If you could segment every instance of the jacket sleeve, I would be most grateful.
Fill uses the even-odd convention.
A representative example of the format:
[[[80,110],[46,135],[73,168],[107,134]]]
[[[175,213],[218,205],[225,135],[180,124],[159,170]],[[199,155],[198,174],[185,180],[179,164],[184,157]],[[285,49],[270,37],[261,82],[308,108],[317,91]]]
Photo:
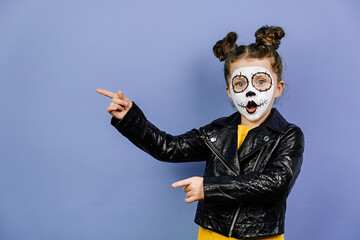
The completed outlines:
[[[123,119],[119,120],[114,117],[111,120],[111,124],[123,135],[127,138],[135,145],[155,158],[161,161],[172,162],[180,162],[201,161],[206,160],[206,153],[204,150],[203,140],[199,130],[194,129],[183,134],[182,135],[174,136],[160,130],[149,121],[148,121],[143,113],[137,105],[133,101],[133,105]]]
[[[288,130],[280,141],[276,151],[269,161],[265,168],[262,172],[252,172],[237,176],[223,176],[204,179],[204,196],[206,205],[220,204],[231,201],[246,202],[278,202],[286,199],[299,174],[303,159],[304,143],[304,137],[301,129],[295,126]]]

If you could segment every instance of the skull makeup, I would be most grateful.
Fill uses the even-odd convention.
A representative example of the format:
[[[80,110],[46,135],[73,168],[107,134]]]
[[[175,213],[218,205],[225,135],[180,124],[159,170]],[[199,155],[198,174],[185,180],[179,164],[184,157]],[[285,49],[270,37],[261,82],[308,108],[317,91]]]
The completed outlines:
[[[261,117],[271,102],[273,95],[274,95],[273,78],[269,70],[263,67],[255,67],[246,67],[235,69],[231,77],[230,86],[229,86],[232,99],[236,107],[242,116],[251,121],[255,121]]]

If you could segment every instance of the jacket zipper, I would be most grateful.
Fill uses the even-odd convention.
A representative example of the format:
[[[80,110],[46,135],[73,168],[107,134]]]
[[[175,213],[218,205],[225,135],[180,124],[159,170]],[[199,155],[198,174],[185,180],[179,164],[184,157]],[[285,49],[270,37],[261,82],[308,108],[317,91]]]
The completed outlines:
[[[238,217],[240,210],[242,204],[240,203],[236,211],[230,228],[228,236],[230,237],[232,236],[232,232],[234,228],[236,221],[236,220]],[[254,164],[253,171],[254,171],[257,165],[264,148],[262,148]]]
[[[236,221],[237,218],[239,214],[241,206],[241,205],[240,203],[235,213],[231,226],[229,232],[228,237],[231,237],[232,236],[232,232],[234,228]]]
[[[261,155],[262,155],[262,153],[265,147],[263,147],[260,152],[254,164],[253,171],[255,171],[257,165]]]
[[[205,140],[204,143],[205,141],[205,143],[215,155],[222,163],[234,176],[238,176],[237,175],[225,162],[220,155],[221,154],[218,154],[216,150]]]

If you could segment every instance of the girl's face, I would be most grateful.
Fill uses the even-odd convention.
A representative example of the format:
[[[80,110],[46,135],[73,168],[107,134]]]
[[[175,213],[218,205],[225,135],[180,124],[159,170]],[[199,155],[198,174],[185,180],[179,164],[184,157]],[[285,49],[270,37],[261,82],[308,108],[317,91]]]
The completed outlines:
[[[242,58],[237,60],[230,65],[230,76],[228,80],[228,87],[226,87],[229,96],[233,101],[236,107],[239,111],[241,115],[241,124],[247,126],[257,126],[264,122],[270,113],[274,100],[281,95],[284,87],[284,81],[278,81],[276,73],[273,70],[269,58],[259,59],[248,59]]]

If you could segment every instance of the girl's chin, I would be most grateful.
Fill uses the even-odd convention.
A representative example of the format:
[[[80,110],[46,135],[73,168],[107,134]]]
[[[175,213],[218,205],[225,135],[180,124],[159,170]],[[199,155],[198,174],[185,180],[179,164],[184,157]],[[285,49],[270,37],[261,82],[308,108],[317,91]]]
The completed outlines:
[[[260,124],[265,120],[267,116],[270,112],[271,109],[266,109],[265,111],[261,111],[264,109],[257,109],[260,107],[258,107],[254,109],[249,109],[249,111],[246,107],[246,112],[243,112],[242,117],[253,124],[257,124],[256,125]]]

